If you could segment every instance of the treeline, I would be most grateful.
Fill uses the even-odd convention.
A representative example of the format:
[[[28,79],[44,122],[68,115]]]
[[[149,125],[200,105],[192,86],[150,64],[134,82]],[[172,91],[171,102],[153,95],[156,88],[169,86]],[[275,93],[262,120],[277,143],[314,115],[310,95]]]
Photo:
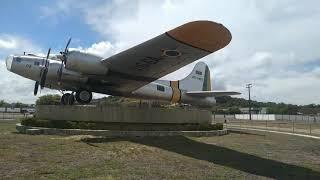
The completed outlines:
[[[0,100],[0,107],[7,107],[18,108],[22,108],[31,107],[34,105],[30,104],[27,104],[19,102],[9,103],[3,100]]]
[[[293,115],[301,113],[302,114],[315,114],[320,113],[320,104],[298,105],[281,103],[269,102],[265,102],[251,101],[251,107],[254,108],[267,108],[267,113],[270,114],[291,114]],[[213,109],[217,111],[224,109],[226,109],[224,111],[231,114],[241,109],[238,108],[242,108],[249,107],[249,101],[245,99],[241,98],[235,98],[227,96],[224,97],[218,97],[216,98],[217,102],[217,106]]]
[[[320,113],[320,104],[298,105],[281,103],[269,102],[265,102],[251,101],[251,107],[257,109],[262,108],[266,108],[268,114],[293,114],[291,115],[300,114],[313,114],[315,115]],[[249,101],[245,99],[241,98],[235,98],[227,96],[223,97],[216,97],[217,105],[209,108],[213,112],[220,114],[220,113],[229,114],[237,114],[241,113],[240,108],[249,108]],[[114,96],[110,96],[99,99],[92,100],[92,103],[100,105],[121,105],[119,104],[130,105],[141,104],[141,100]],[[38,98],[36,102],[37,105],[59,105],[61,96],[59,95],[45,95]],[[18,102],[14,103],[8,103],[3,100],[0,100],[0,107],[14,107],[18,108],[25,107],[32,107],[33,105]],[[180,106],[172,106],[166,102],[154,101],[153,104],[156,107],[160,107],[158,106],[170,108],[178,107]]]

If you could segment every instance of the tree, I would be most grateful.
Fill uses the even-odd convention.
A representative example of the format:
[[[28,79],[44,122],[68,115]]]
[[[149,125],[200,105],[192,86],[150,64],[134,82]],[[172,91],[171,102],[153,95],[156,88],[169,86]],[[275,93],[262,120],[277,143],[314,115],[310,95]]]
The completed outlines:
[[[0,100],[0,107],[7,107],[11,105],[3,100]]]
[[[228,108],[229,114],[241,114],[241,112],[239,108],[235,107],[230,107],[232,108]]]
[[[59,105],[60,103],[61,96],[59,95],[46,95],[39,97],[36,102],[36,105]]]

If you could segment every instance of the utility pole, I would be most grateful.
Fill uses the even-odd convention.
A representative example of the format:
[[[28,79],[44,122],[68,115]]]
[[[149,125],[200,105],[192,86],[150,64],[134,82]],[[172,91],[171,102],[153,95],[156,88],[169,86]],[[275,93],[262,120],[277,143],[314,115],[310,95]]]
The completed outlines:
[[[248,88],[249,102],[249,119],[252,120],[251,113],[251,99],[250,90],[252,86],[251,82],[250,84],[246,84],[246,88]]]

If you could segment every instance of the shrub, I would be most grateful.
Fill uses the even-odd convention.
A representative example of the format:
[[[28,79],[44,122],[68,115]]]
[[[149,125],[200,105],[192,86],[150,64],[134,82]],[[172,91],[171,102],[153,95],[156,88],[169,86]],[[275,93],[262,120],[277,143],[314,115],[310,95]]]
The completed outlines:
[[[176,131],[182,130],[186,130],[190,131],[197,130],[203,131],[216,130],[221,130],[223,129],[223,125],[222,123],[212,124],[214,125],[208,124],[160,124],[156,126],[153,124],[143,124],[143,125],[123,123],[104,123],[98,122],[100,123],[90,122],[84,122],[62,121],[42,120],[32,117],[34,118],[25,118],[21,119],[21,124],[26,126],[43,127],[51,128],[70,129],[92,129],[97,130],[101,129],[112,130],[172,130],[170,131],[178,130]]]

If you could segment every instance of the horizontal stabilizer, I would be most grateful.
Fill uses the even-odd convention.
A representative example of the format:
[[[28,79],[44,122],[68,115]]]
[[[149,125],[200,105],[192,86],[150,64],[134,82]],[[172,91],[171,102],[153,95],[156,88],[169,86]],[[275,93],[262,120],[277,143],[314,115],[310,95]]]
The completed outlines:
[[[215,97],[226,96],[235,95],[239,95],[242,93],[231,91],[190,91],[185,93],[188,94],[186,95],[201,97]]]

